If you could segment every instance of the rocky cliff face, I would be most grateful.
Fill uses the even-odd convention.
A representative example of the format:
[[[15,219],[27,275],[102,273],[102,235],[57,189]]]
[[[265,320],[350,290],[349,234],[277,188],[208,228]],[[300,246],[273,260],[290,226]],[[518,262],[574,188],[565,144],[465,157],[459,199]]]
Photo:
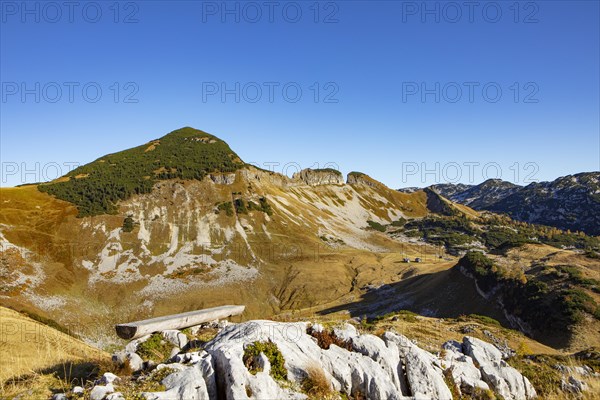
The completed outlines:
[[[301,171],[294,174],[293,175],[292,179],[303,183],[310,186],[327,185],[343,185],[344,183],[342,174],[339,171],[331,169],[305,169]]]
[[[347,176],[347,183],[351,185],[365,185],[374,188],[378,186],[382,186],[384,185],[369,176],[363,173],[359,172],[350,172]]]
[[[235,182],[236,174],[234,173],[222,173],[220,174],[210,174],[209,176],[212,181],[217,184],[226,185],[230,185],[234,183]]]

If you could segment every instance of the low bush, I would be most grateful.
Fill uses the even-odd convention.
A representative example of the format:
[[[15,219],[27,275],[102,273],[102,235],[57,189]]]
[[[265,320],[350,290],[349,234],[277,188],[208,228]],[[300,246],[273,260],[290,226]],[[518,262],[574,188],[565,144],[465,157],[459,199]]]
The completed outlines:
[[[287,380],[287,371],[284,366],[285,362],[284,358],[282,354],[275,343],[271,342],[261,342],[257,341],[247,346],[244,350],[243,361],[250,373],[255,374],[263,370],[256,364],[256,360],[261,353],[265,355],[269,361],[271,365],[270,375],[276,380]]]
[[[398,220],[392,222],[391,225],[395,227],[402,227],[409,221],[401,216]]]
[[[484,324],[488,325],[501,326],[500,322],[493,318],[483,315],[475,314],[471,314],[467,316],[473,320],[475,320]]]
[[[225,211],[226,215],[229,216],[233,216],[233,206],[231,202],[224,202],[226,203],[222,203],[217,206],[219,212],[224,211]]]
[[[334,393],[332,389],[331,384],[324,372],[323,369],[316,365],[312,365],[307,368],[307,377],[302,382],[302,389],[309,397],[309,399],[322,400],[331,397]]]
[[[134,221],[132,217],[128,216],[124,219],[124,220],[122,228],[123,232],[129,233],[133,231],[134,229]]]
[[[396,312],[392,312],[381,316],[376,317],[374,320],[375,323],[379,322],[393,318],[401,319],[404,321],[413,323],[418,321],[417,314],[411,311],[407,310],[400,310]]]
[[[272,208],[265,197],[261,197],[258,204],[252,201],[248,201],[248,209],[252,211],[260,211],[270,216],[273,214]]]
[[[243,199],[235,199],[233,203],[237,214],[246,214],[248,213],[248,209],[245,204]]]
[[[309,329],[308,333],[312,336],[317,339],[317,343],[321,348],[326,350],[329,349],[332,344],[345,349],[351,352],[353,349],[351,341],[346,341],[342,339],[337,337],[333,332],[323,329],[321,332]]]
[[[151,335],[149,339],[139,344],[136,352],[145,360],[150,360],[156,362],[163,362],[169,357],[171,352],[174,347],[171,343],[168,342],[163,339],[162,335],[156,333]]]
[[[384,232],[386,231],[386,227],[379,223],[374,221],[369,220],[367,223],[371,229],[376,230],[380,232]]]

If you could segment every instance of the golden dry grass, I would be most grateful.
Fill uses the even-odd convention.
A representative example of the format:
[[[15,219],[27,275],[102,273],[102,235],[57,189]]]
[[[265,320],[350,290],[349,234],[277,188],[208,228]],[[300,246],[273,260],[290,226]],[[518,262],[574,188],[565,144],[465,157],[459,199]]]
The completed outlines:
[[[71,362],[108,359],[108,354],[92,347],[73,337],[29,318],[11,309],[0,307],[0,382],[4,382],[11,378],[26,375],[34,375],[43,370],[54,367],[60,369],[61,364],[66,366]]]
[[[302,383],[302,388],[311,400],[324,400],[337,398],[330,382],[322,368],[315,364],[316,365],[310,365],[307,369],[307,376]]]

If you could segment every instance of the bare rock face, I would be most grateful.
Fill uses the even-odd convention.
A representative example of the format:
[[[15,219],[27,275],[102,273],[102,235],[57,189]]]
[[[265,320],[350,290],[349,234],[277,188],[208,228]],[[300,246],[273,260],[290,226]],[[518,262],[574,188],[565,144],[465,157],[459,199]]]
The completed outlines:
[[[490,390],[489,386],[486,382],[482,380],[482,376],[480,371],[475,365],[472,358],[463,353],[463,347],[461,343],[454,341],[450,341],[443,344],[442,360],[445,368],[451,373],[452,378],[461,394],[472,395],[477,389],[484,390]]]
[[[234,173],[223,173],[221,174],[211,174],[209,175],[211,180],[216,184],[225,185],[230,185],[234,183],[235,182],[236,174]]]
[[[383,340],[390,346],[396,346],[399,352],[401,362],[405,364],[407,378],[411,393],[416,398],[452,399],[452,394],[445,382],[442,367],[439,359],[432,354],[426,351],[421,349],[404,336],[390,332],[386,332],[383,336]]]
[[[305,169],[292,175],[292,179],[303,183],[310,186],[327,185],[344,185],[343,175],[338,171],[333,169]]]
[[[582,393],[589,390],[587,383],[572,376],[567,377],[561,380],[561,387],[563,391],[578,394]]]
[[[397,347],[396,345],[388,346],[384,340],[376,336],[370,335],[358,335],[350,337],[353,350],[376,361],[392,380],[395,387],[399,388],[402,394],[408,395],[410,392],[406,378],[402,372],[403,367]]]
[[[506,399],[528,399],[535,398],[537,395],[535,390],[527,378],[518,371],[506,363],[502,358],[502,353],[493,345],[476,338],[466,336],[463,340],[463,348],[466,354],[473,358],[478,363],[483,378],[491,387],[496,392]]]
[[[185,366],[181,364],[176,364],[162,365],[157,368],[169,368],[177,371],[167,376],[161,383],[168,389],[163,392],[151,392],[143,393],[144,398],[148,400],[168,400],[175,399],[198,400],[208,400],[217,398],[217,388],[213,369],[211,356],[204,352],[199,361],[190,366]]]
[[[347,184],[352,185],[364,185],[375,188],[379,185],[383,185],[366,174],[359,172],[350,172],[347,176]]]
[[[115,392],[114,386],[111,384],[107,384],[109,385],[98,385],[93,388],[90,393],[90,399],[93,400],[101,400],[103,399],[110,394]]]
[[[187,336],[181,332],[177,330],[168,330],[160,332],[164,339],[172,344],[176,347],[181,349],[185,347],[188,343]]]

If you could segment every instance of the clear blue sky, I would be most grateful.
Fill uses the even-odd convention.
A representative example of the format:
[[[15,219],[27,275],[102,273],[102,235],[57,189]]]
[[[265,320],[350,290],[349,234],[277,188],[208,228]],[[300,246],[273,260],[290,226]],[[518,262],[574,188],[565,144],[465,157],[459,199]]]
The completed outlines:
[[[600,170],[599,81],[599,1],[571,1],[499,2],[481,1],[472,11],[460,2],[428,2],[424,11],[420,2],[365,1],[252,3],[228,2],[225,11],[221,2],[182,1],[82,2],[72,10],[60,3],[28,2],[25,11],[21,2],[2,1],[1,46],[1,129],[2,187],[55,177],[58,166],[68,172],[67,162],[87,163],[105,154],[138,145],[183,126],[192,126],[214,134],[227,141],[242,158],[277,170],[292,173],[299,167],[338,166],[345,173],[358,169],[393,187],[422,186],[439,181],[481,182],[486,177],[496,177],[499,166],[504,179],[526,184],[528,179],[551,180],[571,173]],[[222,83],[230,92],[222,100]],[[98,86],[103,93],[94,103]],[[494,103],[498,87],[503,95]],[[303,97],[294,102],[299,87]],[[429,92],[422,98],[422,83]]]

